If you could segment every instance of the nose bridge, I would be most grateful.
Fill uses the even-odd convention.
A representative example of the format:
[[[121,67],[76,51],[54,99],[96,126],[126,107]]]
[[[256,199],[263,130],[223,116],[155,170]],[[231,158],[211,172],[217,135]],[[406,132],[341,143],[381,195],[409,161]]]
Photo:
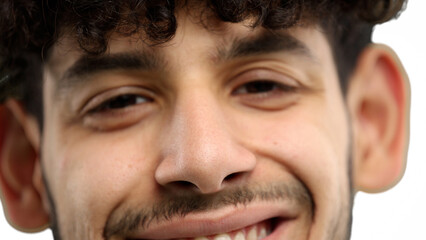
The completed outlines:
[[[216,149],[218,144],[227,142],[229,136],[222,116],[224,113],[208,93],[204,94],[197,92],[182,98],[177,107],[175,113],[174,129],[180,134],[182,146],[180,150],[189,154],[194,157],[198,155],[204,155],[203,160],[207,162],[207,157],[215,157],[211,154],[217,154]]]
[[[162,161],[157,169],[156,176],[158,182],[163,185],[178,182],[189,182],[196,186],[202,193],[210,193],[218,191],[223,187],[223,182],[227,176],[237,173],[243,173],[248,171],[254,166],[255,162],[253,157],[242,149],[233,139],[224,117],[225,111],[221,107],[219,102],[211,91],[193,88],[180,95],[176,102],[170,124],[170,131],[167,138],[168,139]]]

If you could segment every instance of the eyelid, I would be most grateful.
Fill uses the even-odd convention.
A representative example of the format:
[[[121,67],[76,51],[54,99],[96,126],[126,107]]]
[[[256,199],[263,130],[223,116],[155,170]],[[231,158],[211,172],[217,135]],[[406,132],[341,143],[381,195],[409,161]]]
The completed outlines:
[[[276,82],[280,84],[287,85],[293,87],[300,87],[301,83],[294,78],[287,75],[287,74],[283,73],[273,70],[265,68],[260,68],[258,69],[251,69],[240,74],[236,76],[234,81],[233,82],[238,86],[245,83],[255,81],[264,80],[269,81]]]
[[[123,86],[125,87],[121,87],[107,90],[97,94],[94,96],[90,98],[83,104],[81,109],[79,112],[83,115],[87,113],[96,108],[107,101],[112,99],[121,95],[127,95],[131,94],[145,96],[143,97],[150,98],[154,98],[154,93],[149,90],[143,87],[137,86]]]

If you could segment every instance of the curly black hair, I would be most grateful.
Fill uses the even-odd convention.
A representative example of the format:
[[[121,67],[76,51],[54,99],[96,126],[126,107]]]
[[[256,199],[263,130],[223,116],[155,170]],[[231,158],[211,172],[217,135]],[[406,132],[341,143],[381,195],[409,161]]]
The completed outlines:
[[[365,46],[371,42],[371,34],[374,25],[396,17],[406,4],[405,0],[299,0],[213,0],[203,1],[183,0],[179,1],[169,0],[124,0],[120,1],[110,0],[3,0],[0,5],[0,101],[10,97],[20,98],[29,111],[40,119],[42,110],[41,97],[42,61],[48,56],[49,50],[62,34],[66,33],[74,36],[83,50],[92,55],[99,55],[106,51],[110,34],[114,32],[125,36],[141,32],[146,36],[146,41],[157,45],[168,41],[173,37],[178,26],[175,16],[176,9],[181,7],[198,8],[201,17],[214,17],[222,21],[237,23],[249,18],[254,20],[252,27],[262,27],[268,29],[283,29],[291,27],[302,21],[319,25],[324,31],[332,47],[342,88],[345,92],[348,77],[355,64],[359,54]]]

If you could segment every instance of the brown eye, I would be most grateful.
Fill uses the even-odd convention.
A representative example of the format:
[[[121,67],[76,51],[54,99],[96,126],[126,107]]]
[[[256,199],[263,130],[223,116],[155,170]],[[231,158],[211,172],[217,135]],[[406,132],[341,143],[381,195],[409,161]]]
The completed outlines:
[[[143,96],[132,94],[124,94],[126,95],[121,95],[108,100],[104,102],[97,107],[90,111],[90,112],[94,113],[95,112],[104,112],[110,110],[117,110],[121,109],[135,105],[150,102],[152,102],[152,99]]]
[[[265,80],[260,80],[258,81],[254,81],[243,84],[232,92],[233,95],[244,94],[264,94],[271,93],[277,91],[291,91],[295,89],[295,87],[277,83],[273,81]]]
[[[109,89],[105,91],[96,94],[86,102],[84,107],[80,110],[84,126],[99,131],[109,131],[126,128],[146,119],[158,109],[157,95],[149,89],[137,86],[124,86],[122,87]]]

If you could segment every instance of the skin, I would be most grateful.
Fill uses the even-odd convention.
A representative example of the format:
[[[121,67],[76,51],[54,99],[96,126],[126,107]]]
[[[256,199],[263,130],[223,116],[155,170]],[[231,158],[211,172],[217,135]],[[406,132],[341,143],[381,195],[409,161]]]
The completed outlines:
[[[4,143],[25,142],[27,151],[32,153],[23,164],[33,178],[24,180],[12,163],[14,150],[5,143],[2,149],[2,191],[11,222],[18,227],[32,229],[45,225],[55,212],[60,239],[166,239],[212,235],[243,228],[271,218],[279,219],[269,239],[349,239],[353,196],[359,190],[374,192],[389,188],[399,180],[403,172],[406,152],[408,99],[408,84],[395,56],[385,47],[371,46],[364,51],[352,76],[347,97],[342,96],[335,64],[327,38],[317,26],[305,25],[279,31],[295,38],[306,47],[305,51],[284,50],[235,57],[223,56],[238,39],[254,39],[266,33],[263,29],[252,29],[243,24],[214,23],[214,31],[205,28],[187,15],[178,15],[179,26],[174,39],[160,46],[148,46],[138,36],[124,37],[112,35],[106,56],[128,53],[148,53],[158,59],[158,66],[147,69],[103,69],[98,72],[69,74],[84,53],[76,47],[76,41],[65,34],[54,46],[51,55],[44,66],[44,128],[41,134],[35,121],[16,100],[9,101],[0,113],[7,126],[16,122],[17,130],[4,130],[1,135]],[[112,110],[110,100],[128,94],[138,101]],[[137,221],[124,222],[125,216],[138,216],[150,218],[147,225]],[[266,90],[249,84],[267,79]],[[14,140],[9,136],[23,136],[23,140]],[[188,200],[198,203],[188,208]],[[34,204],[16,201],[24,198]],[[136,228],[129,227],[130,223],[136,223]],[[170,212],[172,206],[178,210]]]

